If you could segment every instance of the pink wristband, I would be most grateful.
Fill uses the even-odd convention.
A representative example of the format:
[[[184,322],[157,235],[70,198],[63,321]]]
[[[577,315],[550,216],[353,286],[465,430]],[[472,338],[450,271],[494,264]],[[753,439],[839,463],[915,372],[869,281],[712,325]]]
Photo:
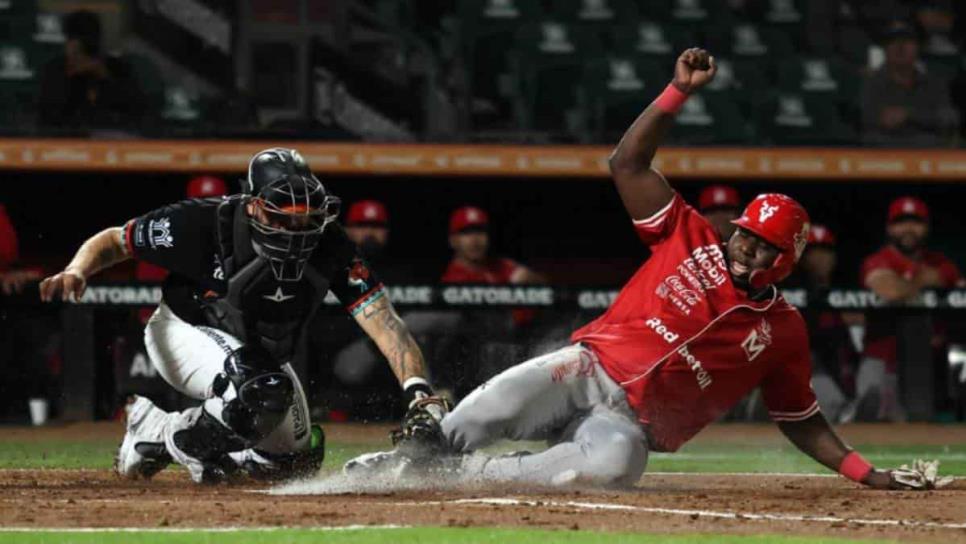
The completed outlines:
[[[861,483],[872,470],[873,466],[858,453],[852,450],[842,461],[839,468],[839,473],[849,479]]]
[[[665,112],[671,114],[677,113],[687,99],[689,95],[681,91],[672,84],[668,84],[662,93],[654,100],[654,104],[660,109]]]

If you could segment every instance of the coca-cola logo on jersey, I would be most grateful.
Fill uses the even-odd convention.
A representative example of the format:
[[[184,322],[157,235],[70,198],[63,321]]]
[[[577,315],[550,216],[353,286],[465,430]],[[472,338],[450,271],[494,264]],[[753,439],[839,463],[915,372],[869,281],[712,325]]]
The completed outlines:
[[[690,256],[681,262],[676,268],[676,274],[669,275],[655,288],[655,293],[658,297],[667,300],[685,315],[690,315],[691,309],[701,303],[705,292],[723,285],[726,281],[727,267],[721,247],[717,243],[696,248],[692,251]]]

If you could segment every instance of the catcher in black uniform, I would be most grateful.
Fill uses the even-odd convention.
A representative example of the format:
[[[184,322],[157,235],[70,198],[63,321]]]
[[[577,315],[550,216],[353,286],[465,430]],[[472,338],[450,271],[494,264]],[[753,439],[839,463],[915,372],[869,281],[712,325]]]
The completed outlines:
[[[311,425],[303,388],[289,362],[311,318],[331,291],[382,351],[404,390],[411,407],[401,430],[403,436],[435,431],[447,408],[428,383],[422,353],[391,304],[382,283],[362,259],[337,222],[340,200],[328,193],[295,150],[276,148],[257,153],[251,160],[242,194],[215,199],[189,200],[166,206],[94,235],[83,244],[65,269],[41,282],[42,299],[81,297],[89,277],[126,259],[142,259],[170,270],[160,305],[145,328],[145,342],[152,362],[168,384],[201,403],[182,412],[165,412],[143,397],[137,397],[127,406],[127,431],[116,457],[115,470],[124,477],[149,478],[173,461],[186,466],[195,482],[216,482],[242,471],[257,477],[283,478],[319,469],[324,455],[324,436],[319,425]]]

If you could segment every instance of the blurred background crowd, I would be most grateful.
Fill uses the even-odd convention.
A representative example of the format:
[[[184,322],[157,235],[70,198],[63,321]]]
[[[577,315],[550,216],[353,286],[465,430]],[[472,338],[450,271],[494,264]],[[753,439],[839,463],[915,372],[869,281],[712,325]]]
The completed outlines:
[[[409,3],[397,0],[249,0],[244,2],[7,0],[0,2],[0,93],[4,131],[15,134],[91,134],[238,137],[272,134],[292,138],[401,141],[610,142],[645,103],[663,88],[676,55],[687,46],[703,46],[713,52],[721,69],[715,82],[681,113],[671,140],[689,144],[790,144],[914,146],[958,146],[962,141],[966,79],[963,61],[964,5],[952,0],[430,0]]]
[[[669,145],[943,148],[963,147],[966,109],[966,4],[949,0],[455,0],[250,0],[224,3],[212,0],[0,0],[0,136],[11,138],[281,140],[296,141],[613,144],[635,115],[668,84],[677,53],[692,45],[708,47],[720,68],[714,83],[687,102],[668,138]],[[583,180],[319,176],[346,204],[340,221],[387,285],[491,284],[619,287],[647,255],[628,227],[610,184]],[[64,309],[34,304],[37,278],[60,268],[87,235],[175,200],[218,196],[238,191],[236,178],[224,173],[104,173],[5,171],[0,196],[0,421],[24,421],[41,400],[56,417],[64,383]],[[869,289],[888,304],[915,300],[923,290],[962,288],[966,249],[961,245],[964,185],[922,186],[914,179],[881,187],[872,181],[767,184],[767,189],[792,193],[806,205],[815,221],[801,266],[788,285],[819,297],[833,288]],[[959,312],[840,311],[811,305],[803,311],[812,336],[815,389],[830,420],[905,421],[904,376],[928,375],[933,419],[962,420],[966,414],[963,365],[950,366],[966,337]],[[435,381],[456,399],[504,367],[566,342],[571,331],[601,311],[518,308],[507,310],[406,310],[403,315],[426,352]],[[399,417],[398,385],[376,350],[336,307],[318,317],[300,357],[315,416],[335,420]],[[126,393],[149,393],[171,408],[182,403],[159,378],[144,353],[142,327],[152,309],[88,308],[95,364],[92,417],[115,418]],[[766,185],[736,179],[733,183],[691,182],[675,185],[727,238],[740,208]],[[103,281],[162,282],[165,270],[133,264],[107,272]],[[754,394],[727,417],[750,421],[766,417]],[[918,367],[902,369],[914,351]]]

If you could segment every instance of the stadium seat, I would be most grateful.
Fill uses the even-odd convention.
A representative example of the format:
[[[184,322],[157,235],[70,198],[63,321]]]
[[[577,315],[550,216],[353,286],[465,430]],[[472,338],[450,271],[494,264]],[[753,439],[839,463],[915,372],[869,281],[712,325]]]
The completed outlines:
[[[717,94],[703,94],[699,93],[690,97],[676,116],[675,123],[669,134],[669,141],[684,144],[732,144],[745,143],[751,140],[753,127],[742,115],[737,104],[728,97]]]
[[[794,0],[768,0],[764,8],[761,20],[765,23],[782,25],[789,24],[799,24],[803,22],[804,16],[803,2]]]
[[[37,84],[39,77],[39,69],[33,61],[28,49],[17,45],[6,44],[0,46],[0,117],[3,121],[5,128],[15,128],[27,119],[36,108]]]
[[[672,66],[677,56],[683,49],[695,46],[697,42],[694,33],[688,26],[662,23],[648,20],[641,20],[635,23],[621,25],[614,28],[611,35],[612,50],[622,55],[653,60],[661,60]]]
[[[156,117],[166,105],[166,93],[165,84],[160,71],[154,61],[143,55],[131,53],[125,53],[120,59],[129,64],[139,85],[148,101],[148,111],[150,117]]]
[[[857,140],[856,132],[851,126],[844,122],[835,104],[827,100],[791,93],[777,93],[769,98],[756,116],[756,121],[760,134],[773,143],[791,145],[837,145],[854,144]]]
[[[611,25],[619,22],[635,20],[638,16],[637,5],[631,0],[553,0],[551,11],[552,15],[570,23],[591,24],[607,24]]]
[[[35,0],[16,0],[4,4],[0,2],[0,42],[5,43],[20,42],[30,39],[34,31],[37,8]]]
[[[854,65],[861,67],[868,64],[869,50],[873,42],[862,27],[857,25],[843,25],[839,27],[837,37],[837,49],[839,53],[845,60]]]
[[[460,22],[459,32],[470,92],[472,92],[470,110],[471,124],[476,128],[497,124],[511,117],[509,97],[515,84],[510,81],[507,55],[514,42],[515,33],[529,21],[535,20],[540,13],[538,4],[530,0],[460,0],[457,8]]]
[[[520,84],[520,100],[519,123],[523,128],[549,131],[559,133],[575,130],[576,124],[573,119],[585,60],[598,58],[600,49],[599,43],[593,34],[577,26],[548,20],[526,26],[517,34],[513,56],[516,79]]]
[[[164,89],[164,104],[160,114],[164,126],[168,131],[192,133],[200,127],[205,121],[203,100],[195,93],[180,86],[170,85]]]
[[[716,25],[707,32],[709,45],[717,55],[730,56],[736,59],[743,58],[764,58],[779,59],[793,53],[793,44],[789,37],[782,31],[749,23],[739,23],[731,25],[726,24]]]
[[[837,58],[802,57],[779,62],[778,79],[779,87],[783,92],[799,93],[821,97],[839,103],[850,103],[855,101],[858,90],[858,74],[847,63]]]
[[[615,141],[636,117],[661,91],[667,83],[669,76],[667,69],[662,63],[628,57],[613,56],[606,59],[598,59],[586,65],[583,84],[583,91],[589,106],[588,117],[595,136],[602,141]]]

